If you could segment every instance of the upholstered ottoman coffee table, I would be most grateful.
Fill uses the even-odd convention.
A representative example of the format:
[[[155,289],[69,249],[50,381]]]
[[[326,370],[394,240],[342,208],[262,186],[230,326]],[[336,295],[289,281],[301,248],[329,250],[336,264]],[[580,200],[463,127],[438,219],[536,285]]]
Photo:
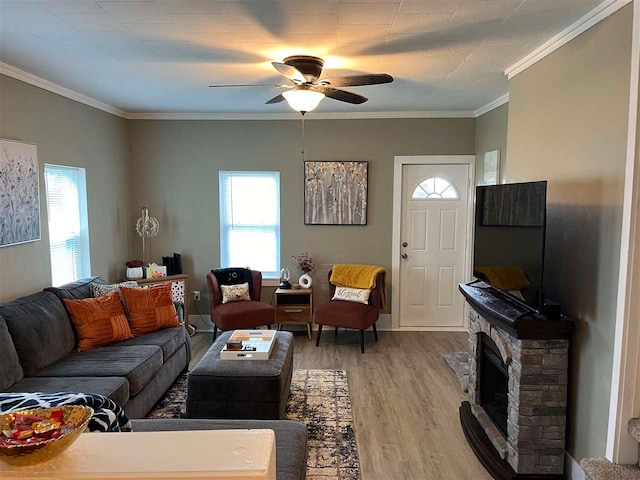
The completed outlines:
[[[276,341],[269,360],[220,360],[220,352],[233,332],[229,331],[219,336],[201,360],[189,374],[187,391],[186,414],[187,418],[232,419],[282,419],[289,394],[293,367],[293,335],[289,332],[276,332]]]

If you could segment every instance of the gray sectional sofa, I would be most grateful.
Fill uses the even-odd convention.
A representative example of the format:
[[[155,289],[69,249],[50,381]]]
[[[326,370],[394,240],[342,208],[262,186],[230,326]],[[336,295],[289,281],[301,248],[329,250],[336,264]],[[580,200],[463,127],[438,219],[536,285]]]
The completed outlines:
[[[70,318],[61,299],[65,298],[78,299],[91,297],[90,283],[107,284],[101,277],[92,277],[0,304],[0,392],[73,392],[96,393],[107,396],[123,407],[128,417],[135,419],[144,418],[180,374],[188,368],[191,356],[190,339],[184,327],[169,328],[80,353],[75,350],[76,339]],[[252,429],[259,428],[274,429],[276,437],[277,480],[304,480],[306,476],[307,450],[307,431],[305,425],[293,421],[164,419],[160,420],[133,420],[134,431]],[[183,308],[178,305],[179,318],[183,316]]]
[[[93,277],[55,288],[48,288],[43,291],[9,302],[0,304],[0,350],[2,357],[0,364],[0,392],[47,392],[74,391],[106,395],[123,407],[129,418],[143,418],[172,384],[181,372],[187,369],[191,357],[190,340],[184,327],[168,328],[99,348],[79,353],[75,349],[76,339],[70,318],[61,299],[78,299],[91,297],[90,283],[107,284],[101,277]]]

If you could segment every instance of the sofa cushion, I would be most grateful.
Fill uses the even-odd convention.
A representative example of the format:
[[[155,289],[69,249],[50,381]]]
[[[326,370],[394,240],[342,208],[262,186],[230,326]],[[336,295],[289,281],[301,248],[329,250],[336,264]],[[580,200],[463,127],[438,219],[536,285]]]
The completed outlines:
[[[163,329],[145,335],[118,342],[116,346],[124,346],[133,347],[141,345],[154,345],[162,348],[163,358],[163,362],[168,359],[185,343],[190,341],[185,328],[182,326]]]
[[[8,392],[42,392],[46,393],[67,392],[92,393],[106,396],[110,398],[120,406],[126,404],[129,398],[129,385],[125,377],[29,377],[18,382],[5,391]]]
[[[80,352],[107,345],[133,337],[121,302],[119,292],[114,291],[107,295],[97,298],[89,298],[76,300],[62,299],[70,315],[73,325],[78,337],[78,352]]]
[[[0,391],[6,391],[13,384],[22,379],[24,375],[23,370],[19,362],[18,356],[4,319],[0,316],[0,353],[1,357],[0,366]]]
[[[283,420],[276,421],[268,420],[205,420],[199,419],[195,420],[179,419],[149,419],[145,420],[132,420],[133,432],[201,430],[259,429],[270,429],[275,432],[276,440],[276,479],[281,480],[302,480],[306,479],[307,455],[307,429],[305,425],[299,422]]]
[[[91,277],[77,280],[77,281],[65,284],[59,287],[48,287],[43,290],[56,294],[61,299],[80,299],[92,297],[90,286],[91,283],[96,283],[102,285],[107,285],[106,281],[100,277],[94,276],[96,277]]]
[[[11,302],[0,304],[0,316],[4,318],[16,349],[25,377],[33,376],[40,370],[65,357],[75,347],[75,338],[69,317],[61,301],[53,294],[49,292],[42,292],[20,298]]]
[[[163,357],[161,349],[157,346],[143,345],[132,348],[117,345],[102,347],[79,353],[74,351],[61,360],[38,372],[35,376],[42,377],[105,377],[118,376],[128,379],[130,395],[134,396],[141,391],[160,369],[163,363]]]

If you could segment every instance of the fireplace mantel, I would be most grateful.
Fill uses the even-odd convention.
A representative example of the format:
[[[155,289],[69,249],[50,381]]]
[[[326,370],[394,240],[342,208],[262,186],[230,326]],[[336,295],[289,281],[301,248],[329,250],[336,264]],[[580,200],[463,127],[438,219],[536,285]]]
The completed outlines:
[[[534,313],[521,317],[524,311],[523,307],[483,283],[473,285],[467,284],[460,284],[459,289],[469,304],[489,322],[495,326],[505,331],[514,338],[521,339],[541,340],[548,339],[570,339],[575,325],[575,321],[564,316],[557,319],[549,319]]]

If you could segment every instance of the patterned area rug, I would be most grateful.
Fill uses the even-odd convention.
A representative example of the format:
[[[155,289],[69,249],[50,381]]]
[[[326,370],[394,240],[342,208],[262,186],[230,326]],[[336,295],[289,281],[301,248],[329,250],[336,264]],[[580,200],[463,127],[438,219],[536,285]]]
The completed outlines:
[[[346,372],[342,370],[295,370],[292,377],[291,391],[285,416],[286,419],[298,421],[308,425],[308,451],[307,480],[357,480],[361,477]],[[187,384],[187,376],[182,374],[146,418],[182,418],[185,412]]]

